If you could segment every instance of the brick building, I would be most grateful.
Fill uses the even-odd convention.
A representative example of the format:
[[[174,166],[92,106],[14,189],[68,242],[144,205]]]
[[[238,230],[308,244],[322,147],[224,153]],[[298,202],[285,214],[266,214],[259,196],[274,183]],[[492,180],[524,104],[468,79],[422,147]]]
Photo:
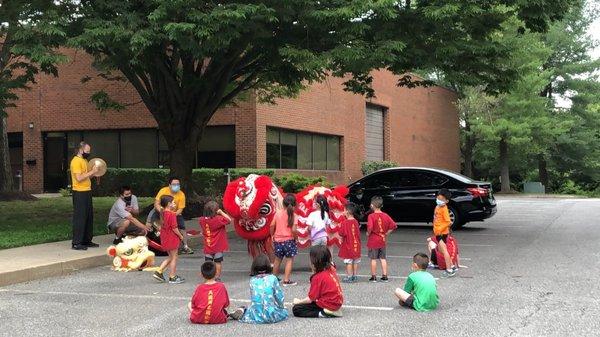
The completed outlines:
[[[371,100],[343,91],[340,78],[332,78],[312,86],[297,98],[280,100],[274,106],[247,101],[220,111],[213,117],[203,139],[198,146],[197,167],[240,167],[275,168],[279,174],[290,170],[312,175],[324,175],[336,183],[346,183],[361,177],[360,165],[365,160],[392,160],[402,165],[439,167],[458,171],[460,169],[458,115],[453,103],[456,93],[441,87],[408,89],[396,87],[396,77],[384,70],[374,73],[374,87],[377,97]],[[58,78],[41,75],[32,89],[21,93],[18,107],[9,111],[8,125],[13,173],[22,176],[22,188],[29,192],[54,191],[67,185],[66,170],[76,144],[83,139],[92,145],[92,155],[105,159],[110,167],[162,167],[167,164],[168,151],[151,115],[145,108],[136,92],[126,83],[107,82],[95,76],[89,56],[81,52],[68,51],[71,62],[60,67]],[[99,89],[103,89],[122,102],[131,103],[125,111],[99,112],[88,98]],[[85,83],[81,81],[84,76],[92,76],[92,80]]]

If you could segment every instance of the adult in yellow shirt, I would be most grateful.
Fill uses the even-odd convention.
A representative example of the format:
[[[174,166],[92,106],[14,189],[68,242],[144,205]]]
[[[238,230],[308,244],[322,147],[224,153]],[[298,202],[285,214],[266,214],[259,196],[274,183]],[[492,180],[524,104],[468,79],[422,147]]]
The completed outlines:
[[[194,252],[188,245],[187,235],[184,233],[185,229],[185,222],[182,214],[183,210],[186,206],[186,200],[184,192],[181,190],[180,179],[176,177],[170,177],[168,181],[168,186],[161,188],[155,197],[154,208],[148,215],[147,220],[147,225],[150,226],[156,220],[160,219],[160,213],[162,212],[162,208],[160,205],[160,198],[165,195],[169,195],[173,197],[177,208],[176,212],[177,218],[178,228],[183,237],[183,246],[180,253],[189,254],[193,254]]]
[[[73,232],[72,243],[72,249],[77,250],[87,250],[88,247],[98,247],[98,244],[92,242],[93,232],[93,206],[92,199],[91,182],[90,178],[96,174],[99,169],[95,166],[88,172],[88,160],[92,146],[82,141],[77,148],[77,152],[70,163],[70,168],[72,187],[73,209],[72,228]]]

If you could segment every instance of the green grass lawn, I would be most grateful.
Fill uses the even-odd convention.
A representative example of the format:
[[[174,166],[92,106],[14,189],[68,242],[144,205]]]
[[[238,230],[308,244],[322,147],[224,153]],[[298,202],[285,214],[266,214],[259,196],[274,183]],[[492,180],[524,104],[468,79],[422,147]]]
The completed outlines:
[[[69,240],[72,236],[72,199],[68,197],[42,199],[35,201],[18,201],[0,202],[0,249],[10,248],[41,243]],[[97,197],[93,199],[94,211],[94,235],[100,235],[107,234],[106,225],[109,211],[115,201],[115,197]],[[153,198],[137,198],[142,209],[153,202]]]

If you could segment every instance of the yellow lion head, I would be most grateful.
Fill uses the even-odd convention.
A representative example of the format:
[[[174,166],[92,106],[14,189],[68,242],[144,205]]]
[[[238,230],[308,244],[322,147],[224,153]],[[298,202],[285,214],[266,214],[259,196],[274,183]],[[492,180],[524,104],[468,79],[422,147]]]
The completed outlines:
[[[109,256],[114,257],[113,262],[113,269],[120,271],[127,271],[135,269],[142,269],[152,267],[154,263],[154,253],[148,249],[148,242],[146,238],[142,236],[134,237],[130,236],[123,238],[123,241],[115,246],[113,245],[107,248],[107,253]]]

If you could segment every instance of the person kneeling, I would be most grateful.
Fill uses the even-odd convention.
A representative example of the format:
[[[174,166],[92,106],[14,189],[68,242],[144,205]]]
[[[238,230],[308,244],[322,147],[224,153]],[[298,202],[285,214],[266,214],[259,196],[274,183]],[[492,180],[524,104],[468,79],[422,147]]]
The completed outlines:
[[[307,297],[303,299],[294,298],[292,311],[295,317],[309,317],[313,318],[320,317],[341,317],[342,313],[341,309],[343,302],[343,296],[340,282],[335,269],[332,264],[332,259],[331,254],[327,246],[313,246],[310,250],[310,260],[313,273],[310,279],[310,289]]]
[[[226,323],[228,318],[227,308],[230,304],[227,290],[224,284],[215,280],[216,272],[216,267],[215,263],[211,261],[207,261],[202,264],[201,269],[201,273],[205,281],[197,287],[190,302],[188,304],[188,308],[190,312],[190,322],[197,324],[219,324]]]
[[[408,277],[404,286],[404,289],[398,288],[395,291],[395,295],[398,297],[400,306],[411,308],[417,311],[428,311],[436,309],[439,303],[435,278],[426,271],[429,261],[428,255],[422,253],[418,253],[413,256],[412,269],[413,271]]]

